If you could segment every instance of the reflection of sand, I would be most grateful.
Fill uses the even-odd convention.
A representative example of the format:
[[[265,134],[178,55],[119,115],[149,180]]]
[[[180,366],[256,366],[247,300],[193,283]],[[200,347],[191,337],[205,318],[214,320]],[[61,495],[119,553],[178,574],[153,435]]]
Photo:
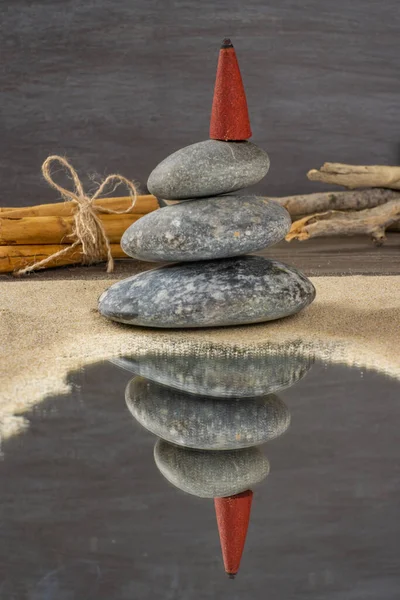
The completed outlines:
[[[298,315],[280,321],[252,326],[188,331],[152,330],[128,327],[106,321],[96,312],[97,298],[113,282],[101,280],[17,281],[0,283],[0,326],[1,362],[0,370],[2,431],[6,436],[23,424],[22,419],[14,416],[51,393],[66,393],[65,374],[83,364],[122,353],[167,350],[174,352],[186,352],[195,344],[198,352],[209,351],[210,344],[221,346],[239,346],[256,353],[268,351],[268,345],[303,340],[305,352],[313,352],[317,358],[375,369],[400,378],[400,277],[380,277],[355,276],[351,277],[321,277],[312,279],[317,291],[317,299],[310,307]]]

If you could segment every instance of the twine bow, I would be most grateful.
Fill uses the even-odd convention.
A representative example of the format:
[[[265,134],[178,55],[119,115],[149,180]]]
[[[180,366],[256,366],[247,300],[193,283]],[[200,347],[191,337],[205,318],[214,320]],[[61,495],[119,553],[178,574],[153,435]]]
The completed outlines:
[[[42,267],[77,246],[82,244],[83,264],[92,264],[103,260],[107,256],[107,273],[111,273],[114,268],[114,262],[111,251],[111,247],[102,222],[98,214],[125,214],[130,212],[136,203],[137,191],[133,182],[122,176],[117,174],[108,175],[92,196],[85,194],[80,180],[76,171],[66,159],[57,155],[52,155],[47,158],[42,166],[42,173],[48,184],[60,192],[64,200],[74,202],[76,206],[72,236],[77,238],[72,244],[44,259],[18,271],[18,276]],[[111,181],[116,181],[113,191],[122,183],[127,186],[132,202],[128,209],[119,211],[106,208],[94,203],[104,191]],[[54,181],[51,174],[51,166],[52,162],[58,162],[69,172],[76,188],[72,190],[65,189]]]

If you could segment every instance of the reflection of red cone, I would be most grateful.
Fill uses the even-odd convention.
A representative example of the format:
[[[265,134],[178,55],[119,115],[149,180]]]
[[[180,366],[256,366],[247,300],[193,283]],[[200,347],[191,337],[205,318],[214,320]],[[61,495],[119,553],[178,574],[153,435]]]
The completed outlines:
[[[225,39],[222,44],[219,56],[210,124],[210,139],[222,140],[241,141],[249,139],[252,134],[249,119],[246,97],[235,51],[231,42],[229,39]]]
[[[249,523],[253,492],[248,490],[239,494],[227,497],[219,498],[214,499],[218,527],[223,558],[225,570],[229,576],[233,578],[238,571],[240,566],[240,562],[244,547]]]

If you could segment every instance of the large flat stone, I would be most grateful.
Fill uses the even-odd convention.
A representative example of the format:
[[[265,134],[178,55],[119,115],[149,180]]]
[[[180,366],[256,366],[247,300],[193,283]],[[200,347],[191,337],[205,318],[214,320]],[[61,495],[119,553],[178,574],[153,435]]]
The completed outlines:
[[[212,140],[206,140],[183,148],[172,154],[162,161],[150,174],[147,184],[149,191],[156,196],[166,199],[181,199],[210,196],[231,192],[257,183],[267,174],[270,162],[267,153],[250,142],[228,142]]]
[[[278,242],[285,237],[291,226],[291,218],[285,208],[276,203],[265,198],[249,195],[240,196],[228,195],[178,203],[147,214],[129,227],[122,236],[121,245],[124,252],[137,259],[147,261],[186,261],[207,260],[242,255],[260,250]]]
[[[281,318],[296,313],[311,303],[315,296],[315,290],[311,282],[299,271],[280,262],[256,256],[239,257],[205,262],[186,263],[158,268],[132,277],[115,284],[102,294],[99,300],[99,311],[106,317],[126,324],[165,328],[185,328],[235,325],[261,322]]]
[[[275,344],[267,354],[249,354],[244,352],[216,349],[208,354],[188,353],[177,355],[170,353],[149,353],[127,357],[116,357],[110,360],[123,369],[174,389],[203,396],[226,398],[246,398],[269,394],[292,386],[308,372],[314,361],[313,356],[302,354],[301,348]]]
[[[265,479],[269,472],[269,463],[259,446],[237,450],[215,451],[201,450],[179,447],[162,440],[158,440],[154,449],[154,456],[157,467],[167,480],[176,487],[190,494],[205,498],[223,497],[236,494],[246,490]]]
[[[128,408],[137,421],[148,430],[162,439],[181,446],[207,450],[223,450],[244,448],[262,444],[283,434],[290,425],[290,414],[285,404],[275,395],[271,395],[242,399],[223,399],[188,394],[164,386],[137,376],[130,381],[126,389],[125,397]]]

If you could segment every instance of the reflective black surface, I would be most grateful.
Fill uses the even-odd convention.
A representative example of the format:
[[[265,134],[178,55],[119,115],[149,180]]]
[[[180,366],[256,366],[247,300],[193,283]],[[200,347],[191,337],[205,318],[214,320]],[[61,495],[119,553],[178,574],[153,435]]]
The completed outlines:
[[[133,374],[110,363],[96,364],[70,375],[71,394],[47,399],[24,415],[30,423],[28,430],[3,442],[0,469],[1,536],[0,541],[0,600],[134,599],[217,598],[301,598],[329,600],[399,599],[400,593],[400,523],[399,518],[400,466],[400,383],[377,373],[316,362],[302,380],[277,393],[290,412],[292,422],[286,432],[261,447],[272,468],[267,478],[254,487],[254,501],[245,551],[238,577],[232,582],[224,574],[212,499],[187,494],[167,482],[154,464],[153,449],[156,438],[133,418],[124,400],[125,389]]]

